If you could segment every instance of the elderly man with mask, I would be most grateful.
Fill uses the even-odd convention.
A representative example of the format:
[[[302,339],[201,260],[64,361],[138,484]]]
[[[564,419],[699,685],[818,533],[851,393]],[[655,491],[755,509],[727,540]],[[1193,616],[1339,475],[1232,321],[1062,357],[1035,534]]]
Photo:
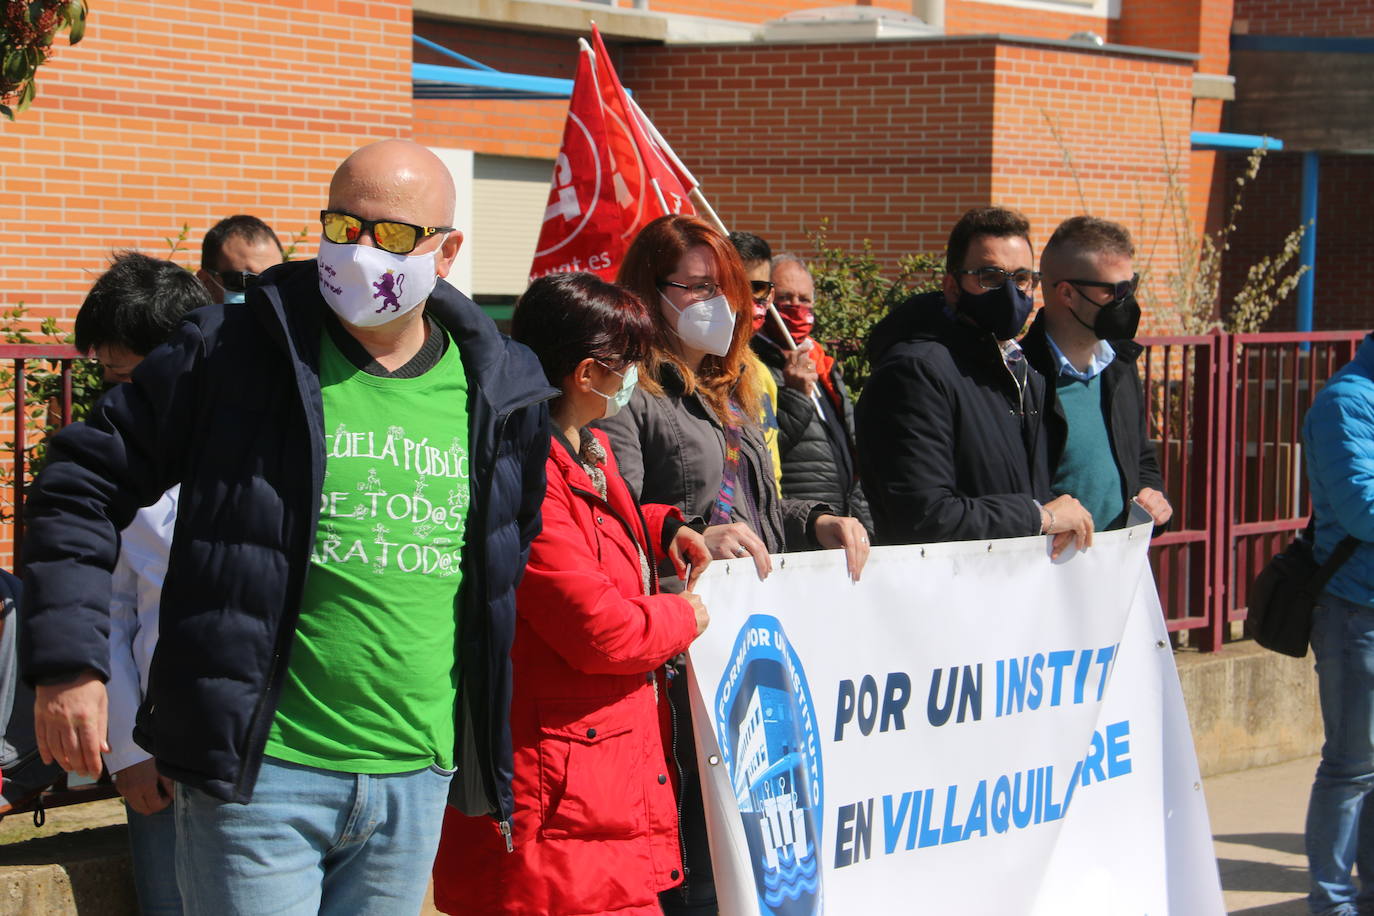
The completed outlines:
[[[768,370],[778,389],[778,421],[783,495],[790,498],[820,500],[832,506],[840,514],[857,518],[870,533],[874,528],[858,477],[854,441],[853,404],[843,379],[840,365],[810,336],[815,323],[815,283],[808,266],[795,255],[784,253],[772,258],[771,279],[775,306],[791,340],[792,349],[775,321],[765,321],[752,339],[753,350]]]
[[[873,511],[877,543],[893,544],[1053,535],[1056,558],[1071,542],[1081,548],[1091,543],[1093,519],[1072,494],[1052,498],[1041,418],[1045,381],[1028,363],[1014,339],[1030,316],[1037,279],[1026,217],[1003,207],[969,209],[952,228],[946,250],[946,269],[941,290],[915,295],[876,325],[868,344],[874,368],[856,411],[861,477]]]
[[[343,161],[331,181],[318,259],[270,268],[242,306],[201,308],[84,422],[60,432],[30,498],[24,607],[26,678],[38,685],[34,718],[41,751],[71,771],[98,774],[105,737],[110,585],[120,527],[178,482],[180,505],[163,593],[160,641],[134,735],[175,785],[178,880],[188,913],[417,913],[422,903],[447,799],[469,814],[490,814],[509,830],[511,751],[508,717],[514,590],[539,523],[548,440],[547,388],[534,355],[503,337],[475,305],[445,282],[463,239],[451,226],[456,190],[441,160],[414,142],[389,140],[363,147]]]

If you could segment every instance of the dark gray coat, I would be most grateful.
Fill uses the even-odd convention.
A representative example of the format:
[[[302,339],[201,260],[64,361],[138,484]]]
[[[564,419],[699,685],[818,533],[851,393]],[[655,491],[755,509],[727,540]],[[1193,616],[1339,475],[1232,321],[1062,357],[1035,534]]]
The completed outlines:
[[[637,501],[677,506],[688,519],[708,520],[722,483],[726,442],[724,429],[709,406],[696,394],[684,395],[682,382],[673,371],[665,371],[664,396],[654,396],[637,387],[629,403],[615,417],[596,423],[608,434],[622,474]],[[816,548],[809,523],[819,514],[832,511],[828,505],[812,500],[779,499],[773,481],[772,460],[758,426],[744,427],[741,468],[748,474],[752,499],[737,498],[733,508],[733,520],[746,523],[763,539],[771,553]]]
[[[873,525],[868,504],[858,478],[854,445],[854,408],[837,361],[831,371],[831,380],[840,401],[838,408],[820,388],[830,414],[828,422],[818,414],[815,402],[802,393],[785,385],[782,372],[785,356],[775,344],[755,335],[753,348],[778,385],[777,421],[779,428],[779,449],[782,467],[782,492],[788,498],[823,501],[834,507],[839,514],[855,517],[871,534]]]

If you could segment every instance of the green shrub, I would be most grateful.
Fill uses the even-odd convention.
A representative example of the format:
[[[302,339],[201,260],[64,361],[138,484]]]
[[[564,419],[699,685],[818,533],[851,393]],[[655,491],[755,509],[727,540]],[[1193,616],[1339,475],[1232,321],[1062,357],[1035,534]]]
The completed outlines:
[[[811,235],[815,254],[808,260],[815,284],[816,326],[813,336],[841,365],[849,388],[857,399],[868,377],[870,368],[865,348],[871,329],[893,307],[914,294],[938,288],[944,265],[943,255],[924,253],[905,255],[899,259],[895,273],[889,277],[874,254],[871,241],[865,238],[859,251],[851,251],[828,243],[828,223],[824,223]]]

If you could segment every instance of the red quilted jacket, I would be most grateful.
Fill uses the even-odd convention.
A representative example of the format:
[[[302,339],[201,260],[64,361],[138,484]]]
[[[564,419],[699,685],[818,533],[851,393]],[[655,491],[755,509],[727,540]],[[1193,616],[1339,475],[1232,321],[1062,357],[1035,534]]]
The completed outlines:
[[[673,594],[645,595],[636,542],[660,548],[664,520],[678,511],[669,506],[645,505],[642,521],[602,433],[595,432],[607,451],[607,500],[600,499],[587,473],[556,438],[550,445],[542,532],[532,545],[528,566],[517,594],[517,627],[512,655],[514,675],[511,726],[514,748],[515,810],[511,853],[491,818],[468,818],[449,807],[434,871],[436,906],[447,913],[482,914],[659,914],[656,893],[680,883],[681,871],[673,765],[668,758],[659,703],[667,705],[660,666],[694,640],[696,619],[688,602]]]

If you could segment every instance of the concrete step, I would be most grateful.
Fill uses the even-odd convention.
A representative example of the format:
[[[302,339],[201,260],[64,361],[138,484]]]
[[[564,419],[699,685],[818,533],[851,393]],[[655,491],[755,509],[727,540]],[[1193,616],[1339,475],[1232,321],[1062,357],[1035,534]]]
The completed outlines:
[[[38,838],[0,847],[0,913],[34,916],[63,916],[78,913],[82,916],[126,916],[137,913],[137,903],[130,870],[127,830],[122,824]]]
[[[1248,640],[1227,644],[1220,654],[1181,650],[1174,653],[1203,777],[1278,764],[1320,753],[1323,734],[1312,655],[1299,660],[1273,653]]]

